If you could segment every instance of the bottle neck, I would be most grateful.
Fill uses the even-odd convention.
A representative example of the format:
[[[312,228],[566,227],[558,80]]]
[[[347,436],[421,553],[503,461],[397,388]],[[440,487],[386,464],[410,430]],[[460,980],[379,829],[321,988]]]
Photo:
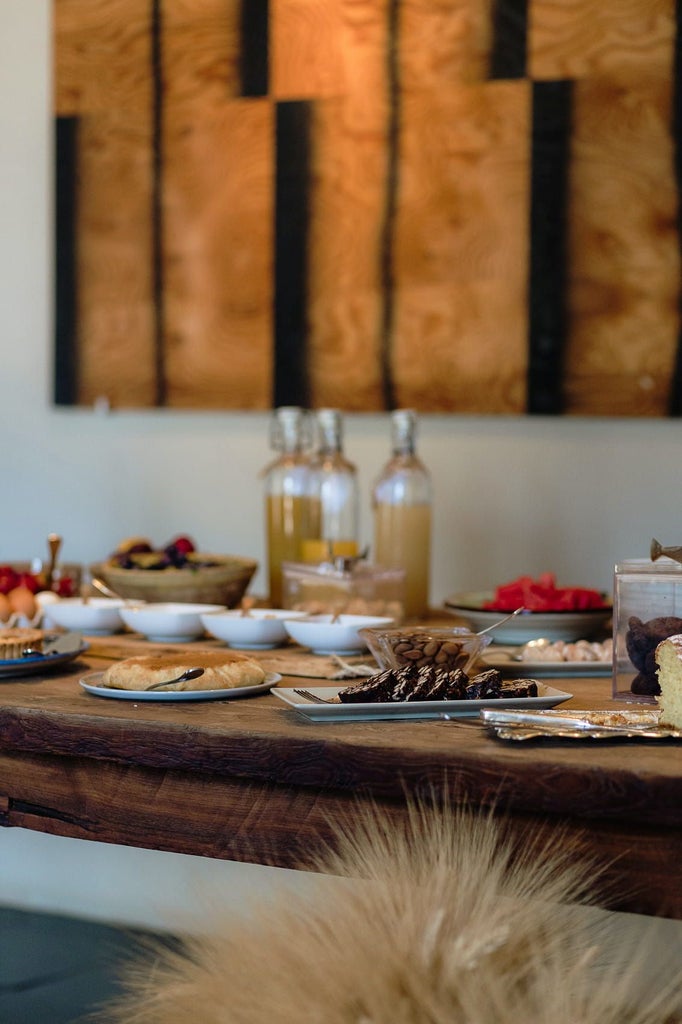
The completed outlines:
[[[270,430],[270,442],[273,449],[282,455],[299,455],[303,453],[309,442],[309,435],[307,415],[304,409],[297,407],[281,407],[275,411]]]
[[[318,452],[322,455],[341,454],[343,447],[343,425],[341,413],[337,410],[329,409],[318,410],[317,417],[318,439]]]
[[[415,454],[416,448],[416,428],[417,424],[416,415],[412,410],[397,410],[392,414],[391,425],[392,451],[394,456],[411,456]]]

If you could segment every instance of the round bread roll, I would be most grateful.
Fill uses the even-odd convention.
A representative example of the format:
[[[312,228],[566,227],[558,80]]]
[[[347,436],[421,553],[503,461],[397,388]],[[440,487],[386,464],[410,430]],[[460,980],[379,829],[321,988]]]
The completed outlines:
[[[246,687],[258,685],[264,682],[266,674],[262,667],[256,660],[235,652],[200,651],[191,654],[137,656],[117,662],[108,667],[103,674],[102,682],[106,687],[130,690],[143,690],[152,685],[176,678],[191,668],[200,667],[205,669],[203,675],[168,687],[174,691],[185,690],[202,690]]]

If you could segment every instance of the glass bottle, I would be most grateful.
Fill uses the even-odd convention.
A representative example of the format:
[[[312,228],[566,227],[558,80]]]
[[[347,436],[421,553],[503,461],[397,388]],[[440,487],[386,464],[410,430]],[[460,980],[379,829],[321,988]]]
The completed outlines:
[[[377,564],[392,568],[405,568],[405,613],[407,617],[423,617],[428,610],[430,565],[432,486],[428,471],[417,455],[415,449],[417,417],[413,410],[399,409],[391,414],[392,456],[383,469],[374,486],[372,496],[374,523],[374,559]]]
[[[343,449],[343,421],[341,412],[337,409],[319,409],[316,414],[318,445],[312,464],[314,492],[319,499],[320,519],[320,543],[304,545],[304,558],[308,561],[315,561],[337,557],[354,557],[358,552],[359,492],[356,466],[346,458]],[[309,557],[316,551],[317,557]]]
[[[308,450],[310,437],[307,413],[299,407],[286,406],[276,409],[271,424],[270,445],[279,455],[266,469],[264,485],[266,510],[266,528],[270,602],[272,607],[282,607],[282,562],[297,561],[301,559],[301,545],[304,540],[319,537],[319,499],[315,496],[312,484],[313,478]]]

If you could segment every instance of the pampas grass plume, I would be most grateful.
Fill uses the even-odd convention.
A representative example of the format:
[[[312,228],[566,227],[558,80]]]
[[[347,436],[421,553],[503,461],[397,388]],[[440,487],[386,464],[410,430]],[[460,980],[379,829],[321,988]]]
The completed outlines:
[[[529,834],[521,846],[510,838],[504,819],[413,802],[406,825],[400,828],[379,810],[359,812],[361,819],[339,826],[338,846],[318,860],[317,869],[340,877],[330,892],[312,899],[297,894],[242,921],[224,920],[211,934],[188,938],[181,949],[156,948],[142,952],[127,974],[125,996],[96,1019],[103,1024],[663,1024],[678,1020],[682,1002],[678,957],[672,955],[669,965],[655,959],[645,940],[614,942],[614,929],[606,923],[611,915],[589,908],[595,894],[595,867],[580,860],[559,829],[550,848]]]

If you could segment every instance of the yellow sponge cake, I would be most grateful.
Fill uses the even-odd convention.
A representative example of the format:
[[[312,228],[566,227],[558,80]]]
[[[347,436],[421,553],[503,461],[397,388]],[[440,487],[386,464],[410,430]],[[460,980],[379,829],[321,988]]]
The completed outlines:
[[[660,723],[682,729],[682,635],[677,634],[669,637],[659,643],[656,649],[655,657],[658,668],[658,679],[661,692],[658,700],[661,710]]]

